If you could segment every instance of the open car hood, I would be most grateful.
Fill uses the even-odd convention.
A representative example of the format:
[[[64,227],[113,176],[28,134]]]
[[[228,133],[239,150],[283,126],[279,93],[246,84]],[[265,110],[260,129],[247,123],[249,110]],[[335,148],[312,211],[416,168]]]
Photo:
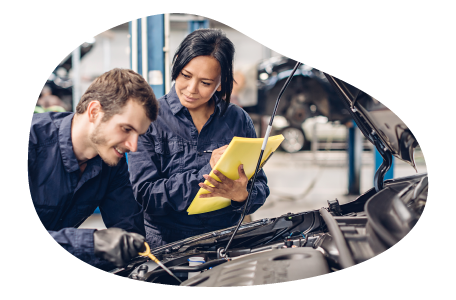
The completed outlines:
[[[373,187],[349,203],[339,204],[337,199],[327,201],[329,207],[298,213],[289,213],[278,217],[259,220],[241,225],[238,232],[235,226],[191,237],[151,249],[151,251],[175,276],[171,276],[155,262],[145,257],[136,257],[125,268],[117,268],[109,272],[117,275],[147,282],[186,286],[248,286],[282,282],[313,277],[344,269],[365,261],[385,251],[401,240],[414,226],[422,214],[426,203],[428,191],[428,174],[420,174],[383,181],[383,174],[391,165],[392,155],[407,162],[416,168],[413,156],[417,143],[412,133],[400,119],[374,98],[340,80],[325,74],[330,82],[340,94],[362,132],[378,149],[385,162],[377,169]],[[193,257],[198,257],[200,265],[191,265],[188,260]],[[227,246],[232,240],[231,249]]]
[[[398,63],[379,62],[375,63],[363,63],[359,62],[355,64],[334,64],[320,65],[320,70],[339,93],[342,100],[350,107],[350,112],[361,131],[371,143],[373,143],[385,160],[385,151],[408,163],[416,169],[414,158],[414,150],[420,144],[451,144],[456,142],[456,62],[446,62],[418,63],[414,62]]]

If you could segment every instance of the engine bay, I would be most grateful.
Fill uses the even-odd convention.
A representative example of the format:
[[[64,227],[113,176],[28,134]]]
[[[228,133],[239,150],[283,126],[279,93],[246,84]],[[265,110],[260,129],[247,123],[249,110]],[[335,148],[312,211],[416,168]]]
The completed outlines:
[[[418,174],[413,176],[385,181],[384,188],[378,192],[373,188],[351,202],[340,205],[337,199],[328,201],[328,207],[294,214],[290,213],[276,218],[264,219],[242,225],[232,242],[232,246],[225,256],[221,253],[234,231],[233,227],[196,236],[152,249],[152,253],[183,282],[180,283],[152,261],[143,257],[136,258],[126,267],[112,270],[111,273],[141,281],[173,285],[192,286],[243,286],[274,283],[302,279],[337,271],[358,264],[383,252],[401,240],[414,226],[423,212],[427,197],[428,185],[427,174]]]

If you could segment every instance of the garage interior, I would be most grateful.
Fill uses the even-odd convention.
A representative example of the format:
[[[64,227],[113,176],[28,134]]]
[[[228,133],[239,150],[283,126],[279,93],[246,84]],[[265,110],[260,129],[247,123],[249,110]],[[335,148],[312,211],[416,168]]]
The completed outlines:
[[[347,175],[351,172],[348,152],[350,128],[338,120],[329,121],[327,116],[320,114],[315,116],[300,118],[298,121],[306,140],[290,131],[288,136],[291,143],[287,152],[283,148],[276,152],[264,167],[271,193],[264,206],[251,215],[249,219],[254,220],[281,215],[286,213],[317,209],[327,204],[327,200],[338,199],[340,203],[346,203],[354,199],[361,193],[372,187],[374,175],[379,163],[379,156],[370,143],[362,142],[363,151],[359,158],[359,180],[355,183],[349,183]],[[169,30],[166,41],[169,56],[164,55],[163,70],[170,65],[172,56],[180,42],[192,29],[202,27],[219,28],[223,30],[236,46],[236,52],[233,71],[240,76],[238,80],[242,85],[238,92],[238,104],[249,112],[257,130],[257,136],[264,136],[264,129],[271,116],[256,114],[252,108],[263,99],[258,99],[258,82],[264,74],[258,74],[259,66],[267,60],[278,61],[285,58],[282,55],[260,44],[238,31],[220,22],[195,15],[183,14],[169,14],[163,16],[163,22],[167,22]],[[73,83],[72,93],[57,94],[70,108],[73,104],[72,99],[82,94],[96,77],[113,68],[131,68],[131,22],[114,27],[99,34],[67,56],[49,78],[57,76]],[[407,164],[396,159],[386,179],[416,174],[415,170]],[[105,228],[98,211],[82,224],[80,228]],[[426,173],[426,165],[422,153],[418,147],[415,154],[417,173]],[[277,114],[273,124],[279,131],[288,126],[287,116]],[[63,61],[74,61],[74,53],[79,51],[84,53],[76,68],[64,66]],[[167,92],[171,85],[168,73],[163,71],[163,91]],[[158,97],[157,88],[152,85]],[[294,111],[299,114],[299,107]],[[82,52],[90,47],[87,53]]]
[[[357,279],[352,281],[336,280],[335,286],[357,286],[359,279],[371,279],[376,286],[400,284],[397,279],[415,278],[414,286],[430,284],[443,285],[456,278],[456,197],[456,119],[452,117],[456,107],[456,14],[356,13],[349,14],[335,13],[252,14],[248,13],[165,13],[146,16],[117,25],[87,39],[66,56],[48,78],[37,101],[34,114],[49,111],[74,111],[79,99],[96,78],[113,68],[132,69],[141,75],[153,89],[157,99],[168,93],[173,85],[170,74],[173,56],[181,42],[189,33],[202,28],[220,28],[235,45],[233,103],[245,110],[252,120],[258,137],[283,135],[285,139],[263,167],[271,191],[263,206],[234,226],[151,247],[152,256],[142,253],[130,260],[129,265],[108,270],[110,284],[169,286],[327,286],[320,279]],[[106,230],[99,208],[78,228]],[[282,101],[275,107],[279,93]],[[99,272],[100,278],[106,279],[105,273]],[[268,126],[275,110],[274,122]]]

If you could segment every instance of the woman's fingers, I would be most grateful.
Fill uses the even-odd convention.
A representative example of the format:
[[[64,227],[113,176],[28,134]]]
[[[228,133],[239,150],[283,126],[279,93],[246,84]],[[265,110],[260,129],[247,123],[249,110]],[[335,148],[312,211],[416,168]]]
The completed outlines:
[[[199,186],[204,189],[212,193],[216,190],[214,188],[203,183],[199,183]]]
[[[202,194],[198,197],[201,198],[208,198],[215,197],[215,195],[211,193],[207,193],[209,194]]]
[[[203,175],[203,177],[215,187],[216,187],[216,188],[220,186],[220,183],[215,179],[210,176],[206,175]]]
[[[214,174],[220,179],[222,183],[225,183],[226,182],[228,178],[219,171],[218,170],[214,170]]]
[[[245,201],[248,195],[247,188],[246,190],[248,179],[243,168],[242,163],[238,168],[239,179],[233,180],[227,177],[217,170],[213,171],[216,176],[220,179],[220,182],[206,174],[202,176],[214,187],[208,185],[204,183],[199,183],[199,186],[210,193],[201,195],[200,194],[200,198],[208,198],[218,196],[224,197],[230,199],[234,201],[241,202]]]
[[[243,164],[239,165],[238,168],[239,180],[244,181],[248,181],[243,166]]]
[[[226,146],[223,146],[214,150],[212,153],[210,161],[211,168],[215,168],[214,167],[220,158],[221,157],[228,146],[229,145],[224,145]]]

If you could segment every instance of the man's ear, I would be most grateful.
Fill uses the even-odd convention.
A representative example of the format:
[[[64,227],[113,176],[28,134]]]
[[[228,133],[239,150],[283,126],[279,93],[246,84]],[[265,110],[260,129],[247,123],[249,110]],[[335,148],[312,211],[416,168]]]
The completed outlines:
[[[95,122],[98,118],[102,117],[103,113],[102,111],[101,104],[96,100],[90,102],[87,108],[87,112],[90,123],[91,122],[95,123]]]

